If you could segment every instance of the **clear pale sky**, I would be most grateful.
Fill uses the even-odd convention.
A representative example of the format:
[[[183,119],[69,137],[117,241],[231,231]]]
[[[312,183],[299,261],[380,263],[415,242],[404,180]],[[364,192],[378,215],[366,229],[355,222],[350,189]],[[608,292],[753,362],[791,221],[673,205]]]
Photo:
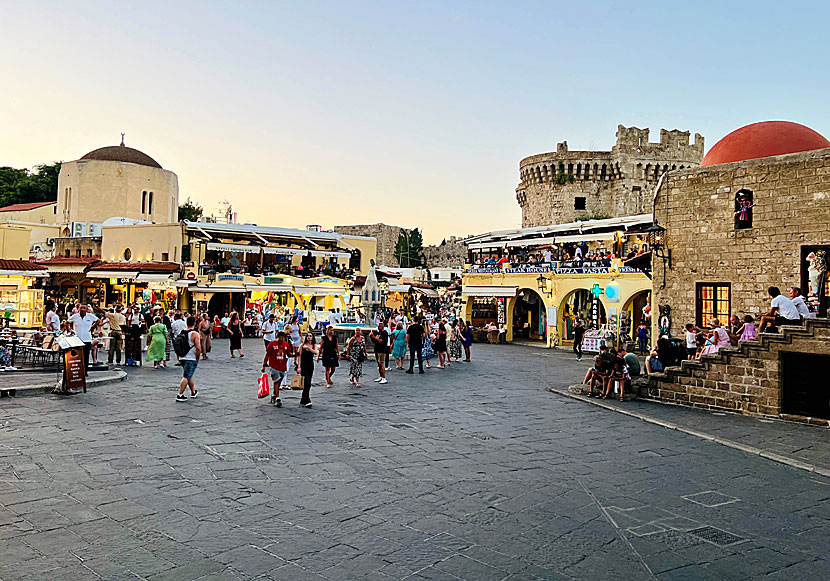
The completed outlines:
[[[557,141],[567,140],[571,149],[609,149],[618,123],[651,128],[654,142],[661,127],[703,133],[708,148],[732,129],[763,119],[797,120],[830,137],[827,21],[830,11],[826,2],[804,2],[791,6],[777,2],[384,2],[299,0],[295,2],[3,2],[0,23],[0,166],[30,167],[38,163],[74,159],[97,147],[118,143],[124,130],[128,145],[144,151],[179,176],[182,199],[189,196],[210,211],[223,199],[231,201],[242,222],[287,226],[324,225],[379,222],[423,229],[427,241],[519,225],[520,213],[515,197],[520,158],[554,149]]]

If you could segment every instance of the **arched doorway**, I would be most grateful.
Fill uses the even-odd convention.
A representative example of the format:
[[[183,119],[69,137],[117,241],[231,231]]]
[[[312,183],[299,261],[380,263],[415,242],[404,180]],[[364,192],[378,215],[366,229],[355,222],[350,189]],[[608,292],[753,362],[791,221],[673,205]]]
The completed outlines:
[[[605,308],[601,300],[597,299],[597,320],[593,322],[593,304],[594,298],[590,290],[586,288],[579,288],[567,293],[558,307],[558,327],[560,335],[562,341],[572,341],[574,328],[577,320],[581,320],[586,329],[599,326],[606,323],[606,313]]]
[[[622,339],[627,336],[629,341],[633,341],[636,334],[636,330],[639,325],[646,317],[644,310],[647,305],[650,305],[651,296],[651,290],[643,290],[637,292],[626,301],[621,312],[620,323],[620,338]],[[646,320],[646,325],[650,328],[650,320]],[[624,321],[627,316],[629,321]]]
[[[245,315],[245,296],[243,292],[236,293],[218,292],[213,294],[208,303],[208,312],[211,318],[217,315],[221,318],[228,312],[237,311],[242,319]]]
[[[531,289],[524,288],[519,290],[513,306],[513,341],[546,341],[547,325],[545,305],[543,300],[537,292]]]

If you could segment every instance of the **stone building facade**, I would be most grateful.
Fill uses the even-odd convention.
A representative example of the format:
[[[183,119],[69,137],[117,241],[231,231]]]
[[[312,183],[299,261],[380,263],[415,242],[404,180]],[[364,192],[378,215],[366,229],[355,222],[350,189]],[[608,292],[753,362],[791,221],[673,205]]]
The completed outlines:
[[[452,236],[444,240],[442,244],[425,246],[424,251],[425,262],[427,266],[431,268],[440,267],[459,267],[463,266],[467,258],[467,250],[461,238]]]
[[[373,237],[377,239],[376,264],[396,267],[400,266],[394,255],[395,247],[397,243],[400,232],[402,228],[398,226],[377,223],[368,225],[343,225],[334,227],[334,231],[341,234]],[[409,230],[403,228],[408,234]]]
[[[724,164],[668,173],[655,198],[654,216],[658,224],[665,228],[666,254],[670,249],[672,265],[658,257],[653,259],[654,305],[670,305],[673,335],[679,335],[685,323],[707,324],[712,317],[722,318],[731,314],[756,316],[769,308],[768,286],[777,286],[786,291],[795,286],[808,289],[806,255],[811,251],[830,247],[830,149]],[[754,204],[751,227],[736,228],[736,197],[740,192],[750,192]],[[714,313],[701,305],[701,292],[707,288],[723,289],[722,298]]]
[[[696,133],[694,143],[690,143],[690,132],[661,129],[660,143],[649,142],[649,130],[619,125],[616,136],[616,143],[610,151],[569,151],[567,141],[557,144],[557,151],[530,156],[520,161],[520,182],[516,190],[517,200],[522,209],[522,228],[570,222],[591,217],[610,217],[632,215],[651,212],[654,189],[660,177],[667,171],[697,166],[703,157],[704,138]]]

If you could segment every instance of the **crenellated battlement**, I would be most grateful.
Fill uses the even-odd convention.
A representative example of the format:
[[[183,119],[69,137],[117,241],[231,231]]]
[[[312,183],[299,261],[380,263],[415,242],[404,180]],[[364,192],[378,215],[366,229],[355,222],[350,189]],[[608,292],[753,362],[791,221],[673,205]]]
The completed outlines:
[[[694,143],[690,143],[690,131],[661,129],[659,142],[649,142],[650,129],[618,125],[615,143],[610,151],[569,151],[567,140],[557,144],[556,151],[530,156],[520,161],[520,182],[517,188],[517,199],[523,211],[523,227],[570,221],[588,215],[617,215],[621,212],[632,213],[650,212],[652,208],[646,206],[650,199],[646,192],[651,190],[663,173],[698,166],[704,154],[704,138],[699,134],[695,134]]]

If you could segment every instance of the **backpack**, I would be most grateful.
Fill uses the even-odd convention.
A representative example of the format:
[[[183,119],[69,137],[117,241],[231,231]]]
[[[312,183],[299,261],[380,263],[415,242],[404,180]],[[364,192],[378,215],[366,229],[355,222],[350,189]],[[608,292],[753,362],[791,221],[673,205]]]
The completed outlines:
[[[188,330],[183,330],[173,340],[173,347],[175,352],[178,357],[183,357],[187,355],[191,348],[189,341],[189,336],[192,331]]]

